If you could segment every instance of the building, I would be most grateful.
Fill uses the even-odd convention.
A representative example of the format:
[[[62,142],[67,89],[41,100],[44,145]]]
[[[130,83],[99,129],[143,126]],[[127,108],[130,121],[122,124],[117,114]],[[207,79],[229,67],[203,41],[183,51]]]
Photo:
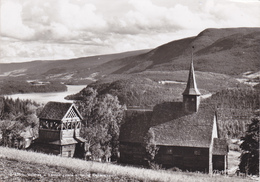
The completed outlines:
[[[85,140],[79,136],[80,134],[82,116],[81,115],[74,104],[70,103],[48,102],[43,109],[39,116],[39,136],[33,143],[30,148],[36,151],[68,157],[74,157],[83,158],[85,153]]]
[[[145,139],[148,133],[152,134],[152,141],[159,149],[154,159],[155,162],[162,165],[162,167],[168,168],[177,167],[183,170],[209,172],[210,174],[214,170],[225,171],[227,168],[228,147],[226,139],[221,139],[218,132],[217,115],[213,107],[212,107],[205,102],[200,102],[200,93],[197,87],[193,63],[192,60],[190,67],[188,79],[186,88],[183,93],[183,102],[168,102],[156,105],[152,111],[142,112],[138,111],[134,112],[132,111],[127,113],[127,121],[122,125],[119,139],[120,141],[120,160],[122,163],[138,165],[147,165],[147,153],[145,147]]]

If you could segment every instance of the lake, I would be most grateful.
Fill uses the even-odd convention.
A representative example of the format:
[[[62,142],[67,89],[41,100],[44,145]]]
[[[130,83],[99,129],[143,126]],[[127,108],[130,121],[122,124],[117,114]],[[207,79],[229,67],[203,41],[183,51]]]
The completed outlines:
[[[27,99],[32,100],[39,103],[46,103],[50,101],[65,102],[74,102],[71,100],[67,100],[63,98],[69,95],[77,93],[81,90],[87,86],[85,85],[66,85],[67,87],[67,91],[61,92],[40,93],[29,93],[19,94],[5,95],[10,98],[16,99],[18,98],[22,100],[26,100]]]

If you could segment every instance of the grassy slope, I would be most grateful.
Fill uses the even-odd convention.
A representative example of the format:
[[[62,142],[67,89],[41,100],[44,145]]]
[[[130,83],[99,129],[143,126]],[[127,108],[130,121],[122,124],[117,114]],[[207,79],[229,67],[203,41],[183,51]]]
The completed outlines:
[[[85,161],[77,159],[67,158],[25,151],[19,151],[15,149],[6,148],[0,147],[0,180],[9,181],[19,180],[48,181],[56,180],[73,181],[149,181],[179,181],[192,182],[196,181],[200,182],[205,181],[225,182],[240,181],[246,181],[248,180],[235,177],[216,176],[212,177],[206,174],[173,172],[161,170],[158,171],[140,168],[122,166],[106,163],[101,163]]]

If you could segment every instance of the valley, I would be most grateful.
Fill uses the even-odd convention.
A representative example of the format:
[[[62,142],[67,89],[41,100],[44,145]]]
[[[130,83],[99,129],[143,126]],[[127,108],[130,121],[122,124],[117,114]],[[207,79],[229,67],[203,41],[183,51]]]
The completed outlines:
[[[229,28],[225,29],[206,29],[196,36],[170,42],[150,50],[142,50],[106,55],[102,55],[65,60],[45,61],[43,60],[21,63],[0,64],[0,81],[5,79],[26,80],[37,79],[43,81],[58,81],[67,84],[78,84],[82,85],[91,83],[111,75],[141,73],[146,71],[169,72],[187,70],[191,59],[191,47],[194,46],[194,66],[196,71],[215,73],[226,75],[242,80],[247,74],[254,75],[253,79],[260,78],[254,73],[259,72],[260,63],[259,60],[260,55],[259,51],[260,47],[259,43],[260,39],[260,28]]]
[[[115,119],[113,115],[119,107],[124,110],[133,108],[145,114],[140,116],[140,127],[129,122],[134,131],[141,131],[142,125],[150,122],[148,113],[153,111],[151,122],[166,120],[176,113],[176,119],[190,117],[191,113],[181,117],[183,97],[188,78],[190,65],[194,66],[194,76],[196,73],[196,84],[201,94],[201,108],[212,109],[217,120],[219,130],[216,135],[220,138],[226,138],[233,148],[230,148],[230,166],[229,171],[233,176],[239,164],[238,158],[241,152],[238,144],[230,139],[239,139],[245,135],[249,123],[254,116],[259,115],[260,69],[260,28],[239,28],[213,29],[209,28],[203,31],[196,36],[169,42],[153,49],[127,52],[116,54],[91,56],[74,59],[49,61],[43,60],[21,63],[0,64],[0,96],[7,96],[13,99],[2,99],[3,120],[14,120],[18,126],[20,121],[25,122],[27,127],[38,131],[39,122],[37,116],[44,105],[38,106],[26,101],[21,102],[24,108],[20,107],[18,98],[24,100],[28,99],[36,102],[45,104],[49,101],[70,102],[76,101],[77,107],[81,108],[80,112],[85,112],[84,138],[96,140],[97,146],[92,145],[90,151],[100,159],[112,155],[112,147],[104,148],[110,145],[110,138],[115,139],[115,145],[119,145],[119,129],[125,123]],[[104,166],[100,163],[68,160],[70,162],[60,163],[64,159],[37,153],[31,155],[35,158],[28,157],[28,153],[21,151],[17,158],[7,155],[6,153],[0,152],[0,158],[5,159],[0,165],[20,165],[29,166],[21,172],[23,175],[27,169],[31,173],[39,174],[45,177],[49,170],[42,166],[47,165],[55,171],[55,175],[66,173],[74,175],[72,180],[76,180],[75,169],[80,170],[82,175],[87,171],[96,174],[112,174],[103,180],[106,181],[121,180],[138,181],[147,180],[156,181],[159,177],[148,175],[154,173],[149,170],[147,177],[141,177],[145,172],[141,172],[137,176],[126,169],[122,166],[110,164]],[[178,177],[178,171],[174,175],[178,181],[193,181],[193,175],[200,181],[207,181],[209,176],[203,176],[202,174],[187,174],[183,171]],[[118,128],[114,137],[108,132],[104,136],[97,132],[105,130],[110,117],[120,124],[110,128]],[[244,179],[238,178],[226,178],[222,176],[212,181],[239,181]],[[160,174],[161,170],[156,170],[160,176],[166,175],[166,181],[172,178],[172,172],[164,171]],[[25,180],[30,179],[41,180],[42,176],[36,177],[24,176]],[[37,157],[41,157],[49,161],[35,162]],[[45,171],[40,172],[31,165],[35,164]],[[191,46],[195,46],[193,57],[191,58]],[[78,180],[94,180],[84,176]],[[133,116],[133,121],[139,123],[138,119]],[[201,111],[203,117],[210,117]],[[13,169],[12,174],[20,172]],[[26,117],[22,116],[22,112],[27,113]],[[20,159],[19,155],[23,156],[25,160]],[[114,173],[115,169],[123,170]],[[91,168],[97,164],[99,168]],[[53,164],[52,158],[58,163]],[[51,181],[53,177],[47,176]],[[135,154],[135,149],[131,150]],[[103,121],[99,123],[95,121]]]

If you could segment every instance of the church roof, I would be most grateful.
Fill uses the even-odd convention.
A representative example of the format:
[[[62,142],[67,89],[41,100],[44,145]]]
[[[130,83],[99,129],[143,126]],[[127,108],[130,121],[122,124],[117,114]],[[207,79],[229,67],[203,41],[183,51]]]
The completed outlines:
[[[204,108],[200,108],[199,112],[184,116],[156,126],[151,127],[151,129],[155,135],[155,141],[156,145],[173,146],[197,147],[207,148],[210,146],[212,134],[213,126],[213,120],[215,112],[209,108],[205,106]]]
[[[63,118],[70,109],[74,108],[75,111],[79,117],[80,118],[82,119],[82,117],[78,111],[73,103],[69,103],[55,102],[48,102],[44,107],[42,111],[38,117],[42,119],[57,120],[62,120]]]
[[[193,59],[190,66],[190,67],[188,79],[186,88],[183,93],[183,95],[200,95],[200,93],[197,87],[195,76],[193,63]]]
[[[154,132],[155,136],[155,141],[156,145],[163,145],[195,147],[209,147],[211,140],[213,125],[214,110],[207,106],[201,106],[200,110],[196,113],[191,114],[187,115],[181,110],[182,103],[178,102],[168,102],[155,106],[153,112],[147,112],[139,113],[133,116],[121,126],[120,139],[121,142],[142,143],[144,142],[144,138],[150,128]]]
[[[127,117],[125,123],[121,126],[119,140],[122,142],[143,143],[143,139],[148,131],[151,124],[152,112],[153,111],[132,111],[126,114],[129,116]]]

